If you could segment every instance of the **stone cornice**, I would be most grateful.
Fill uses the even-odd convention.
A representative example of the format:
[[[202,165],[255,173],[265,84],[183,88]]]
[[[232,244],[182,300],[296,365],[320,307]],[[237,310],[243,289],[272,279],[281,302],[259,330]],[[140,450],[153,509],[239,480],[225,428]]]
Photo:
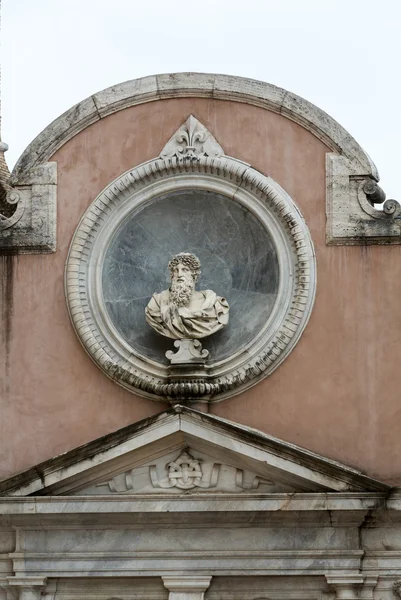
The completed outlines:
[[[261,107],[281,115],[297,123],[309,131],[327,145],[329,149],[346,157],[360,170],[374,179],[380,179],[376,167],[368,155],[350,134],[325,112],[306,100],[281,88],[264,82],[228,75],[193,73],[178,73],[151,76],[129,81],[110,87],[91,96],[76,105],[55,120],[37,136],[20,157],[12,172],[10,183],[16,186],[34,166],[45,162],[70,139],[88,126],[109,115],[129,107],[148,102],[170,98],[201,97],[239,102]]]
[[[197,495],[180,497],[164,495],[156,497],[152,495],[120,496],[95,496],[13,497],[4,497],[0,499],[0,513],[4,516],[29,516],[33,518],[48,515],[92,515],[107,514],[160,513],[162,504],[164,513],[193,513],[228,512],[233,514],[243,512],[274,512],[278,511],[295,512],[350,511],[356,513],[385,508],[387,494],[374,492],[346,493],[335,492],[331,493],[299,493],[293,494],[283,493],[252,495],[221,493],[204,496]]]

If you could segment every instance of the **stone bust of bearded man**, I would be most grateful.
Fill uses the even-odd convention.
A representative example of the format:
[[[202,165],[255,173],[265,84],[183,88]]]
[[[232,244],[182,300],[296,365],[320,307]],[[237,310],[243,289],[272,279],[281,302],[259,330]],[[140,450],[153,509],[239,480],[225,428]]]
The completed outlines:
[[[200,275],[200,261],[196,256],[190,253],[179,253],[172,258],[168,265],[171,278],[171,285],[169,289],[153,295],[145,310],[146,320],[148,324],[160,334],[173,339],[199,339],[210,335],[216,332],[228,323],[229,306],[226,299],[218,296],[211,290],[195,291],[195,285]]]

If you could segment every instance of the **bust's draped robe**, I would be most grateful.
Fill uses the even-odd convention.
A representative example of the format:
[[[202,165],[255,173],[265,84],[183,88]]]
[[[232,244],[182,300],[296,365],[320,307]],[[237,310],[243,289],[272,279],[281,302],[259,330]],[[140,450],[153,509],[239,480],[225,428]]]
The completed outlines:
[[[184,306],[178,307],[170,301],[169,289],[162,292],[154,294],[145,310],[147,323],[159,333],[167,337],[174,339],[188,338],[193,339],[205,337],[214,333],[228,323],[228,316],[229,306],[226,299],[218,296],[211,290],[205,290],[197,292],[198,296],[195,309]]]

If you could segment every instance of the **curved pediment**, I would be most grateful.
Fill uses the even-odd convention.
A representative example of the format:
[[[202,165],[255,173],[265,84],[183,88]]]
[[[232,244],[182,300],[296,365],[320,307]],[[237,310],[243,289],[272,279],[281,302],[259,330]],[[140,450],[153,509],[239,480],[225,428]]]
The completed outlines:
[[[325,112],[306,100],[288,91],[268,83],[235,76],[214,74],[194,73],[173,73],[146,77],[121,83],[101,91],[85,99],[60,116],[38,135],[21,156],[14,168],[11,177],[11,183],[16,186],[33,166],[45,162],[61,147],[69,140],[90,125],[109,115],[136,105],[169,98],[202,97],[240,102],[264,108],[298,123],[321,140],[332,150],[344,156],[375,179],[379,179],[377,169],[370,157],[346,130]]]

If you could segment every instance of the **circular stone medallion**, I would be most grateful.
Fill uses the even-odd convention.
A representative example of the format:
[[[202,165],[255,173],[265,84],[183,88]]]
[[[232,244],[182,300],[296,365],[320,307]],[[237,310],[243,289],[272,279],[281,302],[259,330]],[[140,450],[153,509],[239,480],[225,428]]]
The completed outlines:
[[[262,331],[271,315],[277,296],[279,281],[278,259],[273,239],[258,218],[247,208],[220,194],[202,190],[181,190],[154,198],[151,202],[128,215],[113,236],[104,255],[101,282],[105,307],[111,322],[121,336],[139,356],[166,364],[165,351],[172,349],[172,340],[156,333],[146,322],[144,309],[153,294],[169,288],[170,278],[167,265],[170,257],[189,248],[201,260],[202,272],[197,289],[210,289],[229,300],[230,316],[228,325],[203,341],[210,353],[209,364],[226,359],[252,342],[256,332]]]
[[[306,325],[313,303],[315,287],[315,261],[310,235],[302,217],[290,198],[277,183],[241,162],[223,155],[217,158],[201,157],[194,159],[158,158],[124,174],[104,190],[87,210],[73,238],[66,266],[66,295],[72,322],[85,349],[104,372],[121,385],[141,395],[161,401],[176,397],[206,397],[211,401],[218,401],[247,389],[276,368],[289,353]],[[168,261],[178,252],[192,252],[200,258],[203,271],[196,289],[210,289],[227,299],[230,305],[229,325],[201,341],[209,353],[204,386],[175,387],[169,378],[169,363],[164,354],[173,348],[173,341],[156,333],[145,321],[145,309],[152,295],[169,287]]]

